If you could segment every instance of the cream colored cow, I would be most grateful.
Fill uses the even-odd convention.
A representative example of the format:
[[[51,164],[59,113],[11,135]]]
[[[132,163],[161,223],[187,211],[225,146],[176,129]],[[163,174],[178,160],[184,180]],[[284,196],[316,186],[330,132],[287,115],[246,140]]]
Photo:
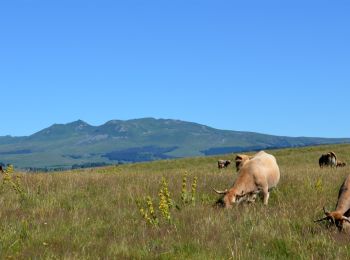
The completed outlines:
[[[277,186],[280,178],[280,173],[278,165],[274,156],[263,151],[260,151],[249,159],[246,159],[240,166],[237,178],[231,188],[224,191],[218,191],[214,189],[216,193],[225,195],[222,198],[218,200],[218,204],[227,208],[232,207],[233,204],[243,202],[243,201],[254,202],[258,194],[262,193],[264,204],[268,205],[269,194],[269,190]]]

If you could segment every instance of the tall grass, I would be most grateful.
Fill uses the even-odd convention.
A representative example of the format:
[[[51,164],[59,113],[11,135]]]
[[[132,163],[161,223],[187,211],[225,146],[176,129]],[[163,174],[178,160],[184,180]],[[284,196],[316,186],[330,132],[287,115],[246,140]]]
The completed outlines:
[[[321,153],[333,150],[341,160],[350,162],[350,145],[324,146],[269,151],[277,157],[281,172],[281,179],[277,189],[271,193],[268,207],[258,201],[254,204],[237,206],[230,210],[218,209],[212,206],[218,198],[211,188],[225,189],[231,186],[236,176],[234,167],[218,171],[216,162],[219,157],[194,158],[81,170],[50,174],[27,174],[15,173],[14,180],[19,180],[22,191],[25,195],[24,200],[11,188],[0,189],[0,259],[159,259],[328,259],[332,258],[345,259],[350,257],[350,235],[338,232],[336,228],[325,223],[314,224],[313,220],[322,217],[322,206],[333,209],[336,203],[338,190],[343,180],[350,172],[348,167],[335,169],[318,169],[318,159]],[[195,203],[191,203],[179,209],[171,208],[171,222],[165,225],[149,225],[140,214],[136,200],[149,195],[152,199],[158,198],[163,176],[166,180],[173,202],[181,202],[183,194],[183,176],[187,172],[187,181],[196,178]],[[187,190],[191,196],[191,183],[187,182]],[[234,155],[225,155],[222,159],[232,159]]]

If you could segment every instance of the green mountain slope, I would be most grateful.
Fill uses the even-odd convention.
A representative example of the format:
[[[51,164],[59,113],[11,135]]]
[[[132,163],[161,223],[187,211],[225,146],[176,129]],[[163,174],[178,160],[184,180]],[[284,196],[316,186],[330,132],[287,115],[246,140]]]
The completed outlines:
[[[125,121],[117,120],[112,120],[100,126],[92,126],[81,120],[66,124],[55,124],[30,136],[22,137],[14,137],[8,136],[0,137],[0,162],[13,164],[20,168],[37,167],[62,168],[91,163],[112,163],[146,161],[160,159],[194,156],[209,155],[260,149],[290,147],[324,144],[345,143],[350,142],[350,138],[330,138],[289,137],[277,136],[248,132],[220,130],[203,125],[177,120],[145,118]]]

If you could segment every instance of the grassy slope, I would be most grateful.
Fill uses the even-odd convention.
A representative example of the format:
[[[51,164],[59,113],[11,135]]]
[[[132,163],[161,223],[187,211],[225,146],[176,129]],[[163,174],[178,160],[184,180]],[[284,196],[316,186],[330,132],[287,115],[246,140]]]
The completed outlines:
[[[318,159],[321,153],[331,150],[335,151],[340,159],[350,163],[350,145],[336,145],[270,151],[277,157],[281,171],[281,181],[277,189],[271,193],[269,205],[265,208],[260,201],[252,205],[238,206],[231,210],[221,210],[211,207],[217,197],[211,190],[212,186],[221,189],[230,187],[236,175],[233,168],[218,171],[216,167],[216,157],[195,158],[128,165],[51,174],[33,174],[21,175],[26,197],[22,201],[11,188],[3,187],[0,191],[0,258],[12,257],[18,259],[40,258],[93,259],[103,258],[120,259],[128,258],[135,259],[230,259],[259,259],[263,258],[282,259],[314,258],[319,259],[350,258],[350,236],[340,233],[333,227],[327,228],[325,224],[314,224],[313,220],[322,216],[322,206],[326,205],[330,210],[335,207],[338,190],[345,176],[349,175],[349,168],[319,170]],[[141,218],[134,200],[149,194],[156,199],[162,175],[170,181],[169,189],[174,200],[180,202],[182,174],[187,171],[190,179],[194,176],[198,176],[197,202],[195,206],[188,206],[179,211],[172,211],[173,224],[161,223],[159,228],[150,227]],[[220,158],[232,158],[231,154]]]

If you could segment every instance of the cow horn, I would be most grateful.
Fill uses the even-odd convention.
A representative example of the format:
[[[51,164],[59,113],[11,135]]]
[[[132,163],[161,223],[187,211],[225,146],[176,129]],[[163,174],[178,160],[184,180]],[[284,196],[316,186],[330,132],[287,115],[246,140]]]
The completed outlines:
[[[330,212],[325,209],[325,205],[323,208],[324,214],[327,216],[318,220],[313,221],[316,222],[314,223],[319,222],[330,219],[330,218],[334,219],[332,218],[334,217],[330,216]]]
[[[218,194],[225,194],[229,191],[227,189],[224,191],[219,191],[213,188],[212,189]]]
[[[342,216],[342,220],[346,221],[350,223],[350,219],[348,217]]]

